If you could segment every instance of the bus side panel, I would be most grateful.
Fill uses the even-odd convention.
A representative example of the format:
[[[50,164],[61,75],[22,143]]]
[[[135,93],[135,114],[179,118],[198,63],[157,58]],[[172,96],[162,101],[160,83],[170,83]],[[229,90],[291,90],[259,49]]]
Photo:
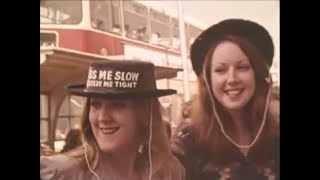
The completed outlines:
[[[92,32],[88,32],[87,37],[87,41],[90,45],[87,50],[92,53],[95,54],[101,54],[102,49],[104,48],[107,50],[107,54],[110,55],[123,55],[124,51],[123,45],[120,43],[121,41],[122,40],[117,37],[116,37],[100,33]]]
[[[59,47],[74,50],[89,53],[102,55],[102,50],[104,47],[107,51],[107,55],[122,55],[124,54],[124,50],[123,43],[120,42],[126,40],[121,40],[120,37],[116,37],[105,34],[90,31],[86,30],[68,29],[46,29],[48,28],[42,30],[55,31],[58,33],[59,41]]]
[[[57,31],[59,35],[59,47],[64,48],[81,51],[85,52],[89,52],[87,50],[88,48],[87,35],[86,31],[82,30],[69,30],[65,29],[63,30],[57,30]]]

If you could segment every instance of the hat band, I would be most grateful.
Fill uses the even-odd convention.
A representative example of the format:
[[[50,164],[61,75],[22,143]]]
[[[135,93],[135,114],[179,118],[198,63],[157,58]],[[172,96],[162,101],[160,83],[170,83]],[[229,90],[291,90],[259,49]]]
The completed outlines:
[[[134,89],[138,88],[137,84],[139,83],[135,81],[110,81],[92,80],[87,80],[87,84],[86,85],[87,89],[99,89],[103,88],[104,89]]]
[[[84,89],[84,92],[91,93],[100,93],[104,94],[102,93],[118,92],[136,92],[153,91],[158,89],[155,88],[88,88]]]

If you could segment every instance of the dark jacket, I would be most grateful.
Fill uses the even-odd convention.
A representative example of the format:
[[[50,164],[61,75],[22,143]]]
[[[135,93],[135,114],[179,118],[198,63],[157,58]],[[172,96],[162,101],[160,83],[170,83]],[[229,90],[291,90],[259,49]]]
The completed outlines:
[[[279,169],[279,141],[277,140],[274,141],[275,158],[269,161],[264,165],[257,167],[250,159],[250,150],[246,158],[235,146],[235,152],[238,151],[236,158],[232,162],[227,165],[222,166],[215,164],[209,160],[209,156],[204,153],[198,153],[200,152],[197,145],[195,144],[194,135],[192,132],[192,126],[185,124],[180,126],[180,127],[172,138],[171,142],[171,146],[173,154],[179,159],[184,166],[186,170],[186,180],[253,180],[264,180],[279,179],[278,175]]]

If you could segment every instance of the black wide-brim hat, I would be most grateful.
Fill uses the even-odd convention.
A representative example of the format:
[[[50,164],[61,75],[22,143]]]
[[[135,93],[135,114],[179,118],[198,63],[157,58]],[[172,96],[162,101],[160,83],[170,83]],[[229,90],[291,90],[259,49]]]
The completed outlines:
[[[201,33],[194,42],[191,47],[190,56],[192,63],[193,69],[198,76],[201,73],[207,52],[210,50],[212,44],[216,42],[221,41],[223,37],[230,35],[237,36],[245,39],[257,47],[265,58],[266,62],[269,67],[272,65],[274,53],[274,45],[271,37],[267,30],[263,27],[257,23],[248,20],[238,19],[228,19],[213,25]]]
[[[178,91],[171,89],[157,89],[156,85],[155,72],[155,67],[152,63],[133,60],[106,60],[104,61],[98,61],[92,62],[89,69],[88,76],[86,84],[74,85],[67,86],[67,93],[74,95],[88,97],[111,98],[136,98],[159,97],[174,94]]]

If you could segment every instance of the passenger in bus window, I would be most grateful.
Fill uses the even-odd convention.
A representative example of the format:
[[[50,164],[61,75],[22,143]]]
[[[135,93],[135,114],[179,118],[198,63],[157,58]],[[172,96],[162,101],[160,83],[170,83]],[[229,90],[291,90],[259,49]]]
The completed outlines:
[[[139,26],[136,30],[133,31],[134,38],[141,41],[145,41],[146,39],[146,33],[145,35],[146,31],[146,27]]]
[[[124,29],[124,33],[126,37],[129,37],[130,31],[130,26],[127,24],[125,24]]]
[[[228,19],[215,24],[206,30],[196,39],[191,48],[191,59],[194,71],[198,78],[199,90],[198,95],[192,100],[191,109],[191,122],[180,127],[172,138],[171,149],[186,168],[186,180],[218,180],[222,179],[239,180],[252,180],[279,179],[279,117],[276,112],[280,110],[271,104],[273,100],[272,94],[272,80],[268,70],[273,62],[274,50],[273,41],[267,30],[256,22],[240,19]]]
[[[184,180],[184,168],[176,157],[172,154],[169,143],[169,140],[162,115],[162,109],[158,97],[175,94],[177,90],[167,89],[157,89],[155,77],[155,68],[152,63],[130,60],[107,60],[92,62],[89,69],[87,82],[83,85],[71,85],[67,87],[68,94],[87,97],[81,122],[81,127],[83,146],[65,153],[49,157],[41,157],[40,164],[40,175],[43,180],[51,179],[66,180],[101,180],[105,179],[116,180]]]
[[[160,37],[160,33],[158,32],[154,32],[156,33],[152,33],[150,39],[150,43],[153,44],[158,45],[159,43]]]
[[[102,2],[98,4],[93,8],[91,15],[91,24],[94,28],[105,31],[110,31],[109,18],[110,20],[108,13],[108,5],[106,2]]]
[[[171,47],[176,50],[180,50],[180,37],[179,39],[178,35],[174,35],[172,40]]]
[[[114,24],[113,27],[112,32],[119,33],[121,32],[121,29],[119,24]]]

